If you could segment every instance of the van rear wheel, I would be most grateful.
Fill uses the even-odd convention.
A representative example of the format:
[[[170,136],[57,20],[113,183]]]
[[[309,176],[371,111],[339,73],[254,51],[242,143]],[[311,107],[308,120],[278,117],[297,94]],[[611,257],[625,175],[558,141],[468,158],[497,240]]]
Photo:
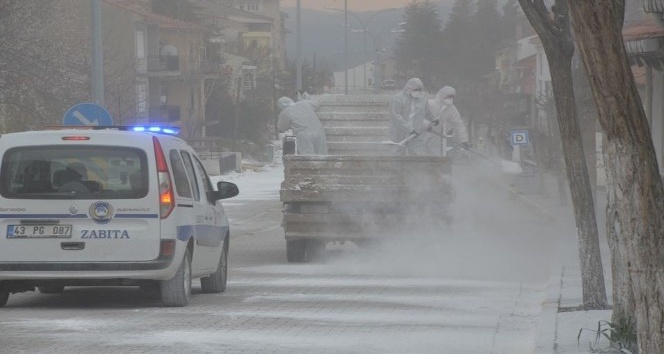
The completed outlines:
[[[189,251],[186,251],[184,257],[176,274],[172,279],[161,282],[161,295],[163,303],[167,306],[172,307],[183,307],[188,304],[191,296],[191,285],[192,281],[191,266],[191,256]]]
[[[223,247],[220,257],[218,266],[216,272],[207,277],[201,278],[201,287],[203,293],[220,293],[226,291],[227,277],[227,247]]]

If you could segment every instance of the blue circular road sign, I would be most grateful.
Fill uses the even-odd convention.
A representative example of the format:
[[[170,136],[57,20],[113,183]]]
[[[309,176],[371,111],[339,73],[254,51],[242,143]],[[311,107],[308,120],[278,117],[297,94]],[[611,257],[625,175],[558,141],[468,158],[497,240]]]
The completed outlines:
[[[67,110],[63,117],[63,125],[76,125],[99,126],[113,126],[112,117],[108,111],[104,107],[94,103],[78,103]]]

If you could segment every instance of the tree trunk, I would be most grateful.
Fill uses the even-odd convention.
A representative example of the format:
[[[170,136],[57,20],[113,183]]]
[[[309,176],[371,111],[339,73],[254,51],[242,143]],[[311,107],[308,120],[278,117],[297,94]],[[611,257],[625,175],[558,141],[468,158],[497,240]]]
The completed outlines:
[[[636,320],[634,315],[635,309],[635,301],[629,277],[626,255],[624,251],[625,247],[621,244],[618,238],[619,230],[618,216],[616,214],[616,197],[614,189],[608,189],[608,203],[606,213],[606,226],[607,238],[611,253],[612,262],[611,264],[613,279],[612,296],[613,294],[613,310],[611,322],[615,324],[624,323],[634,324]],[[607,178],[607,183],[609,186],[613,185],[610,174]]]
[[[584,309],[602,309],[607,308],[606,292],[599,245],[599,240],[592,192],[584,152],[574,92],[572,64],[574,45],[571,41],[568,8],[564,0],[556,0],[555,10],[552,17],[542,0],[519,0],[521,6],[540,39],[549,62],[554,98],[571,196],[573,204],[578,236],[578,249],[582,280],[583,303]]]
[[[580,128],[574,96],[571,63],[571,55],[563,55],[547,52],[549,60],[555,101],[558,114],[559,127],[563,144],[563,152],[567,167],[566,169],[578,232],[578,250],[582,276],[583,304],[585,309],[603,309],[607,307],[606,291],[600,253],[598,232],[592,190],[584,153]]]
[[[664,353],[664,278],[664,193],[648,123],[634,80],[626,54],[621,33],[624,1],[588,0],[584,1],[568,0],[576,36],[585,66],[589,76],[594,98],[599,112],[599,120],[606,137],[605,152],[611,191],[614,196],[610,210],[615,215],[606,217],[614,222],[610,226],[626,259],[629,279],[635,298],[635,310],[639,353]]]
[[[582,144],[584,148],[585,161],[587,165],[587,169],[589,178],[591,191],[593,198],[594,205],[597,206],[597,167],[596,132],[596,113],[591,110],[581,109],[582,115],[580,119],[580,124],[582,135]]]

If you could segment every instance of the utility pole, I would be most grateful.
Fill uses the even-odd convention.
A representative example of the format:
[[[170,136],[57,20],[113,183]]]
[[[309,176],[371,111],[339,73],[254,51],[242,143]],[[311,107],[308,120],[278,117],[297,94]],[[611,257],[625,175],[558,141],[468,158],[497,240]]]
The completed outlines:
[[[236,92],[235,99],[235,107],[233,125],[233,134],[232,147],[232,151],[237,151],[238,131],[238,122],[239,122],[241,98],[240,97],[242,90],[242,80],[237,80],[237,85],[235,88]]]
[[[345,0],[344,3],[344,54],[345,58],[344,71],[344,81],[345,85],[344,94],[348,96],[348,54],[348,9],[347,0]]]
[[[103,105],[104,103],[104,88],[103,65],[103,60],[101,28],[101,7],[100,0],[91,0],[91,27],[92,51],[91,55],[92,61],[91,86],[92,90],[92,98],[94,102]]]
[[[296,89],[298,93],[302,91],[302,61],[303,63],[302,54],[302,49],[301,26],[301,0],[297,0],[296,29]]]
[[[277,84],[275,66],[275,58],[271,55],[271,64],[272,86],[272,104],[274,119],[274,128],[275,140],[279,140],[278,119],[279,114],[277,104],[277,93],[276,86]]]
[[[312,73],[310,85],[312,92],[309,93],[312,94],[316,93],[317,85],[317,76],[316,69],[317,71],[316,62],[316,53],[314,53],[313,56]]]

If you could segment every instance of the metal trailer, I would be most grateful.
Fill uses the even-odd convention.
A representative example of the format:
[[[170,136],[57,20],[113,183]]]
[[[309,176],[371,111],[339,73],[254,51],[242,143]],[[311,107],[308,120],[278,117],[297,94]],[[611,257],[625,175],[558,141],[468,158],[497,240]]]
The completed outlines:
[[[451,204],[454,198],[454,192],[450,179],[453,164],[447,157],[435,156],[395,156],[395,145],[385,144],[388,134],[389,120],[387,114],[390,96],[348,96],[326,95],[315,98],[321,103],[318,115],[326,131],[329,155],[321,156],[285,155],[283,159],[285,176],[281,186],[280,197],[283,204],[283,226],[287,243],[287,257],[289,262],[305,262],[313,259],[331,242],[352,242],[361,247],[372,245],[393,237],[405,237],[423,223],[434,228],[451,222]]]

